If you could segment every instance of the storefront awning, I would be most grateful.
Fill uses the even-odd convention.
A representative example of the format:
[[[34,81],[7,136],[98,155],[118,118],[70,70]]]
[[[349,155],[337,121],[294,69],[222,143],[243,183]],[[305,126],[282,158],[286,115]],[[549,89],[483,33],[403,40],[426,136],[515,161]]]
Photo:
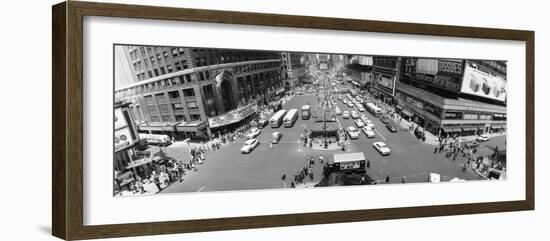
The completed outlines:
[[[204,121],[195,121],[193,122],[183,122],[177,125],[176,128],[177,131],[186,132],[195,132],[200,131],[206,128],[206,122]]]
[[[210,128],[215,128],[239,122],[257,111],[257,105],[254,103],[247,105],[231,111],[225,114],[209,118],[208,120]]]
[[[444,127],[443,130],[446,133],[450,133],[459,132],[463,131],[459,128],[451,127]]]
[[[464,131],[476,131],[478,128],[474,126],[463,126],[462,129]]]
[[[412,118],[414,114],[410,111],[405,109],[404,108],[401,112],[402,115],[406,117]]]
[[[179,124],[181,122],[154,122],[152,123],[145,123],[138,125],[138,130],[145,131],[176,131],[175,126]]]

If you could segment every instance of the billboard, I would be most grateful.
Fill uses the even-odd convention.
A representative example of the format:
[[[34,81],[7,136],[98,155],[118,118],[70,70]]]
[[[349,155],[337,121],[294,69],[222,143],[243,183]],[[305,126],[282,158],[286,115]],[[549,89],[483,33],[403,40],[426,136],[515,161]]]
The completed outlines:
[[[455,92],[460,91],[461,85],[464,62],[462,60],[444,59],[416,59],[415,66],[414,75],[412,75],[412,80],[421,83],[440,88]]]
[[[505,79],[499,76],[494,75],[477,69],[475,64],[468,63],[464,70],[464,75],[460,92],[500,101],[505,102],[506,98],[506,87],[507,83]]]
[[[129,109],[125,108],[116,108],[114,111],[114,129],[115,127],[114,136],[114,142],[115,152],[126,147],[131,146],[135,143],[139,141],[139,139],[135,132],[133,125],[129,125],[132,123],[132,120],[129,113]]]
[[[238,122],[256,112],[257,110],[257,105],[253,103],[234,110],[226,114],[210,118],[208,120],[210,128],[214,128],[227,125]]]
[[[375,72],[374,75],[374,80],[380,89],[389,94],[394,95],[395,86],[395,82],[396,78],[397,77]]]

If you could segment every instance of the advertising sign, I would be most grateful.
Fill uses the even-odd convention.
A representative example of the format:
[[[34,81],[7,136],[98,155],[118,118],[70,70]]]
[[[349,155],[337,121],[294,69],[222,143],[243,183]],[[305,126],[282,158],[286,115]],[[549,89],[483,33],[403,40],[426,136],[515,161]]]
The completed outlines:
[[[124,128],[116,130],[114,134],[114,143],[115,151],[117,151],[126,147],[129,146],[133,145],[136,141],[136,139],[131,137],[135,136],[131,134],[131,131],[130,127],[124,127]]]
[[[465,68],[462,86],[460,91],[463,93],[474,95],[491,99],[505,102],[506,98],[506,80],[501,77],[490,74],[479,70],[473,64],[468,64]]]
[[[234,110],[226,114],[214,117],[208,119],[209,125],[212,128],[223,126],[241,121],[243,119],[256,112],[257,108],[257,105],[253,103],[243,107]]]
[[[464,65],[463,61],[459,60],[445,59],[416,59],[416,66],[413,78],[414,81],[419,82],[433,86],[451,91],[456,92],[460,91],[462,79],[462,70]]]
[[[116,108],[114,111],[114,124],[115,130],[120,129],[129,125],[126,119],[123,114],[122,108]]]
[[[377,73],[374,78],[374,79],[380,88],[382,90],[383,90],[389,94],[394,95],[395,77],[396,76],[391,76],[383,74]]]
[[[444,115],[444,119],[462,119],[463,117],[463,113],[461,112],[446,112]]]

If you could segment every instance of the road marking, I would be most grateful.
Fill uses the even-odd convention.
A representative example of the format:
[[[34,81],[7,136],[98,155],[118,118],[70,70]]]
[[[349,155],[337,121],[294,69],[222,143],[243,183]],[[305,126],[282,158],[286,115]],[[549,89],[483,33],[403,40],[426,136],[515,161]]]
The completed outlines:
[[[383,140],[386,141],[386,138],[376,129],[374,129]]]
[[[203,186],[196,192],[200,192],[205,189],[205,186]]]

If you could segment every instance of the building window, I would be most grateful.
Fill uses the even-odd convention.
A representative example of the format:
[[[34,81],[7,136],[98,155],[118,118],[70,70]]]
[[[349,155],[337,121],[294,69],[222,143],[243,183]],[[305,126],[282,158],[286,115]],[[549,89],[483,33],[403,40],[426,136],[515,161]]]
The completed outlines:
[[[162,117],[162,121],[166,121],[164,122],[169,121],[171,120],[171,117],[168,115],[163,115]]]
[[[154,122],[160,122],[160,117],[156,116],[151,116],[151,121]]]
[[[180,103],[176,103],[172,104],[173,111],[174,110],[183,110],[183,105]]]
[[[157,59],[160,63],[161,58],[162,60],[161,54],[157,54]]]
[[[151,71],[148,71],[148,77],[150,78],[154,77],[153,76]]]
[[[196,121],[200,120],[200,115],[196,114],[192,115],[190,115],[191,121]]]
[[[175,115],[176,122],[177,121],[184,121],[185,123],[186,119],[185,121],[185,116],[183,115]]]
[[[190,88],[191,89],[184,89],[183,91],[183,95],[186,97],[193,97],[195,96],[194,89]]]
[[[178,52],[176,48],[172,48],[171,50],[173,57],[177,57],[178,56]]]
[[[159,72],[158,69],[154,69],[155,76],[159,76]]]
[[[174,64],[176,65],[175,66],[178,71],[181,70],[182,70],[181,65],[179,62]]]
[[[185,77],[185,78],[187,82],[188,83],[192,82],[192,79],[190,74],[186,74]]]
[[[171,91],[173,92],[169,92],[168,94],[170,98],[179,98],[179,92],[177,91]]]
[[[172,66],[170,65],[167,66],[168,73],[172,73],[173,71]]]
[[[205,77],[204,72],[199,72],[199,77],[200,81],[204,81],[205,79]]]
[[[161,67],[160,70],[162,75],[166,74],[165,68],[163,67]]]
[[[167,51],[164,51],[163,54],[165,58],[167,58],[169,54],[168,53]]]
[[[185,54],[184,53],[184,50],[186,49],[179,47],[181,48],[178,48],[180,56],[181,55]]]
[[[188,102],[187,105],[188,109],[198,109],[198,106],[196,102]]]

